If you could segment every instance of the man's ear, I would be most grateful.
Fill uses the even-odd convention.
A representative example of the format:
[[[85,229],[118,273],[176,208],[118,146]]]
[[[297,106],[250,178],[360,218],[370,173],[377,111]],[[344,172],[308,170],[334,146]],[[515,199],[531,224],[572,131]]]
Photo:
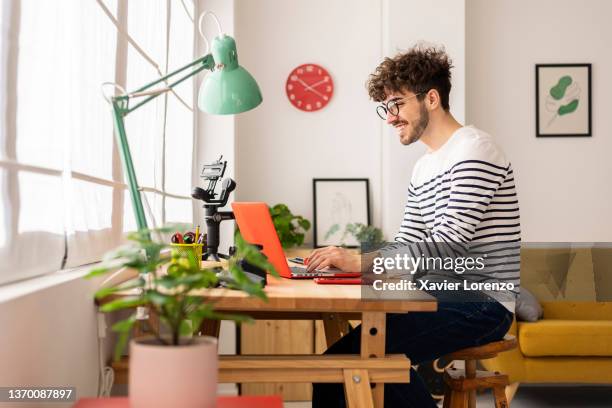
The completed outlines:
[[[426,93],[425,100],[426,105],[430,111],[436,110],[437,108],[441,106],[440,96],[437,90],[435,89],[431,89]]]

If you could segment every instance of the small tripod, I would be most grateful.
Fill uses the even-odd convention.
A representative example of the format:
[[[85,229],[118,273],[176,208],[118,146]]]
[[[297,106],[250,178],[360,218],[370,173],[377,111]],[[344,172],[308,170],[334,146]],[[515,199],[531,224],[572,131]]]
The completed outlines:
[[[203,256],[203,260],[210,258],[217,261],[221,258],[228,258],[228,255],[218,254],[218,249],[220,237],[220,223],[224,220],[229,220],[234,219],[234,214],[230,211],[218,211],[218,209],[226,205],[230,194],[236,187],[236,182],[230,178],[226,178],[222,180],[222,185],[218,200],[214,198],[218,195],[214,191],[218,180],[222,178],[226,168],[227,161],[221,161],[223,156],[220,156],[218,160],[210,164],[203,166],[200,176],[203,180],[208,180],[208,185],[205,189],[198,187],[193,188],[192,198],[204,201],[205,215],[207,230],[206,252]]]

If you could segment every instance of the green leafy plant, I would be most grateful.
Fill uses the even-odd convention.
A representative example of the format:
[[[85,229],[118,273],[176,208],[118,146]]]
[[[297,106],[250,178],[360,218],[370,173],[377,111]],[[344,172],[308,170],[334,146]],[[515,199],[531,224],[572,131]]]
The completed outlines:
[[[365,225],[361,223],[355,223],[353,224],[347,224],[346,228],[346,232],[354,236],[358,242],[372,246],[380,245],[384,243],[384,239],[383,235],[382,230],[373,226]]]
[[[378,228],[360,223],[350,223],[346,225],[339,242],[344,243],[345,239],[350,235],[354,237],[361,245],[367,248],[371,248],[380,246],[385,242],[382,231]],[[324,239],[329,239],[334,234],[341,230],[340,224],[333,224],[326,234]]]
[[[270,213],[276,230],[283,248],[289,248],[303,244],[304,240],[305,232],[309,230],[311,226],[310,221],[299,215],[294,215],[286,204],[277,204],[270,208]]]
[[[261,252],[238,237],[234,256],[229,261],[227,270],[222,272],[218,270],[202,268],[200,260],[190,251],[172,252],[172,248],[161,239],[164,234],[187,229],[169,226],[163,228],[137,231],[128,235],[129,244],[121,247],[105,255],[103,261],[89,272],[88,278],[112,272],[122,268],[132,268],[139,272],[137,277],[115,286],[104,288],[97,291],[95,297],[100,300],[106,300],[99,310],[106,312],[144,307],[158,316],[161,323],[168,331],[169,336],[162,336],[159,331],[149,325],[143,325],[144,332],[154,336],[161,345],[171,345],[188,344],[190,340],[184,338],[196,333],[204,319],[244,321],[249,321],[248,317],[239,315],[218,313],[214,309],[214,305],[195,292],[215,287],[222,281],[226,287],[244,291],[250,295],[266,300],[266,295],[260,284],[252,282],[245,274],[238,261],[242,259],[277,276],[277,272]],[[120,334],[115,350],[115,359],[119,358],[124,349],[132,329],[137,322],[137,315],[135,311],[126,319],[120,321],[113,325],[112,329]],[[117,296],[119,292],[127,292],[134,294],[122,296]],[[153,234],[159,237],[157,241],[150,238]]]

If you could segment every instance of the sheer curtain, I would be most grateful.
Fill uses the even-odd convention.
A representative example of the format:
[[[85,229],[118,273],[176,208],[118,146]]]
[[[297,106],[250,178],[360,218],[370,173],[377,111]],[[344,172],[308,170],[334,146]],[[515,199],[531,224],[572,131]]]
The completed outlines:
[[[0,253],[0,284],[97,261],[104,252],[121,243],[126,232],[135,229],[133,213],[123,177],[114,139],[110,106],[102,97],[100,87],[103,82],[115,82],[130,91],[194,59],[193,4],[187,0],[64,0],[59,8],[56,3],[31,0],[4,0],[0,9],[1,38],[0,99],[2,119],[0,129]],[[190,195],[193,166],[193,82],[187,80],[173,93],[159,97],[126,117],[126,128],[139,183],[144,190],[149,226],[160,225],[168,221],[193,221],[193,211]]]
[[[191,159],[193,154],[194,114],[195,105],[193,100],[194,90],[194,81],[177,88],[176,95],[170,94],[169,98],[165,137],[165,148],[164,171],[165,177],[164,190],[169,193],[164,198],[165,219],[174,222],[192,222],[193,204],[191,199],[184,199],[185,196],[189,197],[192,190],[191,178],[192,170],[195,170]],[[170,69],[178,68],[193,59],[194,49],[194,27],[192,19],[194,14],[194,10],[185,10],[183,6],[192,3],[185,1],[171,1],[172,8],[170,13],[169,48],[168,61]],[[181,98],[183,103],[178,101],[177,96]]]
[[[7,74],[8,42],[9,37],[8,30],[8,17],[10,13],[9,3],[3,1],[0,5],[0,90],[0,124],[6,124],[6,112],[7,83],[6,78]],[[8,245],[10,218],[8,211],[9,206],[7,181],[8,175],[6,168],[0,165],[0,259],[5,259],[6,251],[5,249]],[[0,160],[5,161],[7,158],[6,150],[7,146],[6,137],[6,125],[0,126]]]

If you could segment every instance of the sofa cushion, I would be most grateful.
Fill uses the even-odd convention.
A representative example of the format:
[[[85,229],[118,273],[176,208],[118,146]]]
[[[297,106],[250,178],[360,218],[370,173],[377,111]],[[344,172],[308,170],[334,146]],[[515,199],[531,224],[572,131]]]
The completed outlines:
[[[526,356],[530,357],[553,356],[612,356],[612,320],[589,321],[585,320],[567,320],[546,319],[536,322],[518,322],[518,337],[520,350]]]

